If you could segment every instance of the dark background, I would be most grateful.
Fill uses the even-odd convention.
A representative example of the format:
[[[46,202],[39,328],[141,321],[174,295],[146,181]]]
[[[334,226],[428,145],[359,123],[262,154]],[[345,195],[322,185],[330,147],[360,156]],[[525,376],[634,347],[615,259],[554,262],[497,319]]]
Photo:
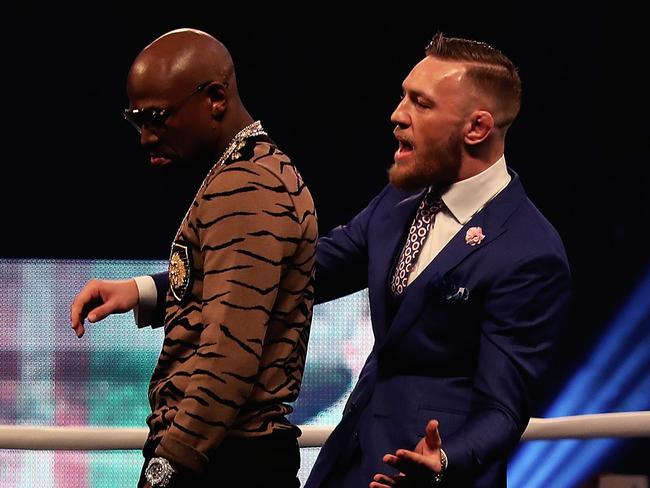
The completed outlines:
[[[166,258],[172,238],[202,178],[172,169],[152,170],[138,144],[138,136],[120,115],[127,102],[124,85],[130,63],[142,47],[167,30],[180,27],[198,27],[223,40],[234,56],[241,96],[253,116],[262,120],[270,135],[298,164],[318,206],[321,234],[352,217],[383,187],[395,147],[389,116],[399,99],[401,81],[423,56],[423,49],[435,31],[486,41],[504,51],[519,67],[524,86],[522,112],[509,133],[506,152],[507,163],[519,173],[531,198],[563,236],[574,275],[576,297],[572,317],[559,342],[555,372],[544,388],[539,415],[587,354],[649,266],[649,92],[645,16],[624,2],[575,2],[427,3],[427,8],[396,1],[382,8],[303,4],[291,9],[232,2],[148,2],[89,2],[79,5],[23,3],[5,12],[3,125],[4,175],[0,199],[4,223],[0,257],[67,258]],[[632,442],[608,459],[607,468],[642,472],[650,442]]]

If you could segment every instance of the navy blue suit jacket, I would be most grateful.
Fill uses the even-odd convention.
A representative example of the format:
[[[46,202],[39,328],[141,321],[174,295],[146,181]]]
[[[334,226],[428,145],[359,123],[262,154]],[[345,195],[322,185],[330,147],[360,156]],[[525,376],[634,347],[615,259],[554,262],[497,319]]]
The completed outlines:
[[[318,301],[326,301],[368,287],[375,344],[337,427],[322,449],[305,488],[323,487],[350,488],[366,487],[375,473],[392,471],[382,461],[383,455],[399,448],[413,449],[422,436],[428,419],[439,419],[444,450],[450,459],[444,486],[504,487],[507,455],[518,442],[529,420],[535,385],[548,366],[553,339],[566,314],[571,293],[570,274],[564,247],[557,233],[527,197],[517,175],[511,171],[512,182],[464,226],[407,289],[399,305],[391,307],[389,292],[390,276],[423,193],[407,194],[389,185],[354,219],[319,240],[317,251],[316,286]],[[475,248],[465,243],[466,229],[480,225],[486,238]]]

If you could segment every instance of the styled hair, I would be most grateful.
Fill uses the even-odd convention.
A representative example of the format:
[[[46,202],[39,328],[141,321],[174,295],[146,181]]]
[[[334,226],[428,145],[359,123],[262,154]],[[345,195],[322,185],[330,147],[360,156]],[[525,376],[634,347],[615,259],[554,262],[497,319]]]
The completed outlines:
[[[514,120],[519,112],[521,101],[521,81],[515,65],[502,52],[483,42],[459,38],[445,37],[440,31],[432,39],[425,50],[426,55],[445,60],[467,63],[467,76],[473,82],[477,89],[489,96],[494,101],[497,113],[493,114],[497,126],[507,128]]]

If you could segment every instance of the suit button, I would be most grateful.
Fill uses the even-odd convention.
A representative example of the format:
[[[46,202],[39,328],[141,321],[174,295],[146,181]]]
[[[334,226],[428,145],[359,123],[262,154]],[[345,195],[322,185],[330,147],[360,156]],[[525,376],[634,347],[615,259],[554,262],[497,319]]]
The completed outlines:
[[[354,437],[357,441],[359,438],[359,434],[356,430],[353,434]]]

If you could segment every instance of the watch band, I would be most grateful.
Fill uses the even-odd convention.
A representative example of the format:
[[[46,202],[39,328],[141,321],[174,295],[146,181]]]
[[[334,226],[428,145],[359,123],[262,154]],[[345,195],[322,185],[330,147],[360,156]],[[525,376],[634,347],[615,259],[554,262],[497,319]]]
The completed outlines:
[[[439,473],[435,473],[432,477],[432,485],[436,485],[442,482],[444,477],[444,472],[446,471],[448,463],[448,459],[446,454],[444,450],[440,448],[440,454],[441,470]]]

